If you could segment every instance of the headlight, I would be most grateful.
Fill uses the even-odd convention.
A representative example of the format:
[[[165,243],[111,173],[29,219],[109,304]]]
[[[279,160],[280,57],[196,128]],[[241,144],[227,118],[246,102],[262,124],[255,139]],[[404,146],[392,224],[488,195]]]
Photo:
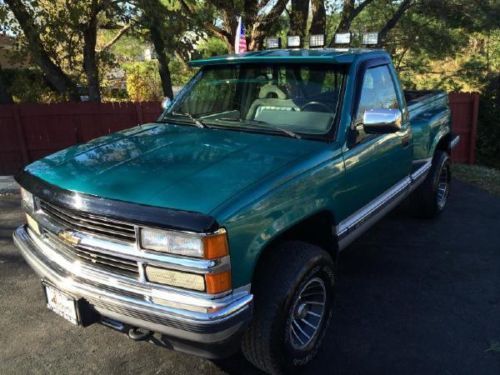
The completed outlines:
[[[225,230],[221,230],[213,234],[207,235],[197,234],[193,234],[156,229],[148,228],[142,228],[140,231],[140,240],[142,248],[162,252],[186,256],[210,259],[220,258],[228,254],[228,247],[227,238]]]
[[[32,194],[23,188],[21,188],[21,197],[23,206],[31,211],[34,211],[34,199]]]

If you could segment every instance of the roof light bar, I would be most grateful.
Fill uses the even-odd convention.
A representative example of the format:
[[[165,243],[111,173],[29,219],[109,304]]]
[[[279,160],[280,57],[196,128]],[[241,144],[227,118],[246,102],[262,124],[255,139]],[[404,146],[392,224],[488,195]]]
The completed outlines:
[[[277,49],[281,48],[281,38],[277,37],[268,37],[267,39],[266,37],[266,42],[265,44],[267,49]]]
[[[376,32],[368,32],[370,33],[365,33],[363,34],[362,43],[364,45],[377,45],[378,43],[378,33]]]
[[[301,40],[300,36],[288,36],[287,39],[287,47],[290,48],[299,48],[301,45]]]
[[[351,33],[349,32],[345,33],[336,33],[334,39],[334,43],[338,45],[349,45],[351,42]]]
[[[324,47],[325,43],[325,35],[323,34],[319,34],[315,35],[311,35],[309,41],[309,47],[312,48],[320,48]]]

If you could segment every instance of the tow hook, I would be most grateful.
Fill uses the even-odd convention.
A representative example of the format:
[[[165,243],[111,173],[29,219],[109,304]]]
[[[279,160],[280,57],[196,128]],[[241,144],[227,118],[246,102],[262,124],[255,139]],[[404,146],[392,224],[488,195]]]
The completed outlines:
[[[136,341],[142,341],[147,340],[152,336],[153,332],[151,331],[139,328],[130,328],[128,332],[128,337],[133,340]]]

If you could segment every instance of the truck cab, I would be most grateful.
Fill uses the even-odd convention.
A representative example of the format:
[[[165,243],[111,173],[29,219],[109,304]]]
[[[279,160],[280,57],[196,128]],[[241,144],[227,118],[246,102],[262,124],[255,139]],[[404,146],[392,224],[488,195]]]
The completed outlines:
[[[432,218],[444,211],[450,187],[450,149],[459,141],[451,132],[447,94],[439,92],[403,92],[388,53],[381,50],[355,49],[281,49],[210,58],[190,63],[200,69],[174,100],[169,101],[158,120],[68,148],[28,165],[18,176],[27,223],[16,230],[14,240],[27,262],[40,275],[50,309],[77,325],[99,323],[126,333],[133,339],[144,340],[156,335],[170,348],[214,359],[226,356],[241,348],[247,360],[270,374],[302,369],[313,359],[334,316],[333,307],[337,254],[403,200],[409,199],[417,215]]]

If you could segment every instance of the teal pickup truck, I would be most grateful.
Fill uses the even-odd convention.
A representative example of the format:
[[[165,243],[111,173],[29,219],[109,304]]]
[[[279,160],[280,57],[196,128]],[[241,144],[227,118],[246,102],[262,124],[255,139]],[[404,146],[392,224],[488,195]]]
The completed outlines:
[[[459,139],[451,133],[447,94],[440,92],[403,92],[388,54],[381,50],[356,49],[280,50],[256,52],[192,61],[199,70],[173,101],[166,102],[165,111],[155,123],[145,124],[68,148],[30,164],[18,176],[27,223],[16,230],[13,239],[26,260],[41,277],[49,308],[73,323],[84,326],[97,322],[126,333],[135,340],[154,340],[174,349],[210,358],[224,357],[241,348],[246,358],[265,372],[277,373],[300,369],[314,358],[332,318],[337,254],[374,223],[407,197],[419,216],[432,218],[444,210],[450,187],[450,151]]]

